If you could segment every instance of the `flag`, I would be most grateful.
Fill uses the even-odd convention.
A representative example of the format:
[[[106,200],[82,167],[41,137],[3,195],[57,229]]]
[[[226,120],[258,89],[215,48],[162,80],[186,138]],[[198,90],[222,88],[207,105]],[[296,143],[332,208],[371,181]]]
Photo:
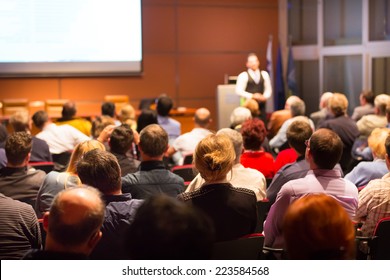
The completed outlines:
[[[270,76],[272,85],[274,84],[273,77],[273,69],[272,52],[272,37],[270,34],[269,41],[267,46],[266,57],[266,63],[267,61],[266,69]]]
[[[283,70],[282,57],[280,44],[278,48],[276,67],[276,80],[275,84],[274,105],[274,110],[280,110],[284,108],[285,102],[285,91],[283,75]]]
[[[272,35],[270,35],[267,47],[266,56],[266,70],[268,73],[270,77],[271,83],[271,87],[273,87],[274,83],[274,73],[273,68],[272,49],[272,42],[273,38]],[[274,104],[273,99],[271,99],[266,102],[266,111],[268,112],[272,112],[274,107]]]
[[[287,75],[287,87],[288,89],[287,94],[288,92],[287,97],[288,97],[292,95],[297,95],[296,75],[295,67],[292,52],[292,48],[290,45],[289,50],[288,56]]]

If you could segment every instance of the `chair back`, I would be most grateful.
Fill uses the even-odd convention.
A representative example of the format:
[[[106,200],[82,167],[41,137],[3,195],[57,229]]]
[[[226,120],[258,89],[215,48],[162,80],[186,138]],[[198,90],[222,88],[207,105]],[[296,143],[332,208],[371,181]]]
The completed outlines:
[[[265,221],[272,203],[267,199],[263,199],[263,200],[257,202],[257,215],[258,213],[257,225],[255,231],[255,232],[260,233],[263,231],[263,227],[264,221]]]
[[[58,118],[62,117],[62,113],[63,105],[69,101],[70,100],[64,99],[49,99],[45,101],[45,110],[49,117],[52,118]]]
[[[183,165],[192,165],[193,163],[193,153],[189,153],[191,154],[187,154],[183,156]]]
[[[182,177],[185,182],[190,182],[194,179],[197,174],[194,171],[194,165],[190,164],[186,165],[178,166],[175,166],[171,169],[172,173],[173,173],[181,177]]]
[[[264,242],[264,235],[250,235],[247,237],[245,237],[228,241],[218,242],[214,243],[212,250],[212,254],[211,259],[218,260],[256,260],[261,259],[262,250]]]
[[[38,170],[41,170],[45,172],[46,174],[54,170],[54,166],[55,166],[54,162],[29,162],[29,166],[30,166]]]
[[[374,231],[372,241],[370,247],[370,253],[371,259],[386,260],[390,260],[390,217],[385,217],[378,221],[378,222]]]

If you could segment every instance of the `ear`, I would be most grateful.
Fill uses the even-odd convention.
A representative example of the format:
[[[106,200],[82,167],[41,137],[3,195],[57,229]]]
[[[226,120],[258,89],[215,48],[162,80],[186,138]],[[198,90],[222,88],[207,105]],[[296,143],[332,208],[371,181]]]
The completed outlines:
[[[385,157],[386,165],[389,170],[390,170],[390,158],[388,154],[386,154]]]
[[[31,154],[31,152],[29,153],[28,154],[25,160],[25,165],[29,165],[28,164],[30,160]]]
[[[92,250],[97,244],[100,240],[102,236],[102,233],[100,229],[96,231],[91,237],[88,242],[88,247]]]
[[[168,143],[167,146],[164,152],[164,154],[166,154],[170,147],[170,145]]]
[[[48,233],[49,219],[50,214],[49,212],[45,212],[43,218],[43,227],[46,233],[47,231]]]

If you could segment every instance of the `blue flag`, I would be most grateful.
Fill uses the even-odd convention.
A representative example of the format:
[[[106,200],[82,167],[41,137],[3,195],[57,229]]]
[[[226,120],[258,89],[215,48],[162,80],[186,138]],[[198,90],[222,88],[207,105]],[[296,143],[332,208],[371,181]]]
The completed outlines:
[[[278,48],[276,67],[276,76],[274,100],[274,110],[280,110],[284,108],[285,102],[285,91],[283,75],[283,68],[281,50],[280,44]]]
[[[292,49],[290,46],[288,56],[287,75],[287,82],[288,92],[287,97],[291,96],[292,95],[297,95],[296,75],[295,67],[292,53]]]

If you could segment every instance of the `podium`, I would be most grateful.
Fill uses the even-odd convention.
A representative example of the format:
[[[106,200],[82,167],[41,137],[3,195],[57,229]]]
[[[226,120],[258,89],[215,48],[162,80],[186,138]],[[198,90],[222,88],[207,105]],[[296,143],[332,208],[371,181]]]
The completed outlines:
[[[222,85],[218,85],[216,90],[217,100],[217,110],[218,126],[218,130],[222,128],[230,128],[230,116],[232,112],[236,107],[240,106],[240,96],[235,93],[235,89],[236,85],[234,84],[224,84]]]

